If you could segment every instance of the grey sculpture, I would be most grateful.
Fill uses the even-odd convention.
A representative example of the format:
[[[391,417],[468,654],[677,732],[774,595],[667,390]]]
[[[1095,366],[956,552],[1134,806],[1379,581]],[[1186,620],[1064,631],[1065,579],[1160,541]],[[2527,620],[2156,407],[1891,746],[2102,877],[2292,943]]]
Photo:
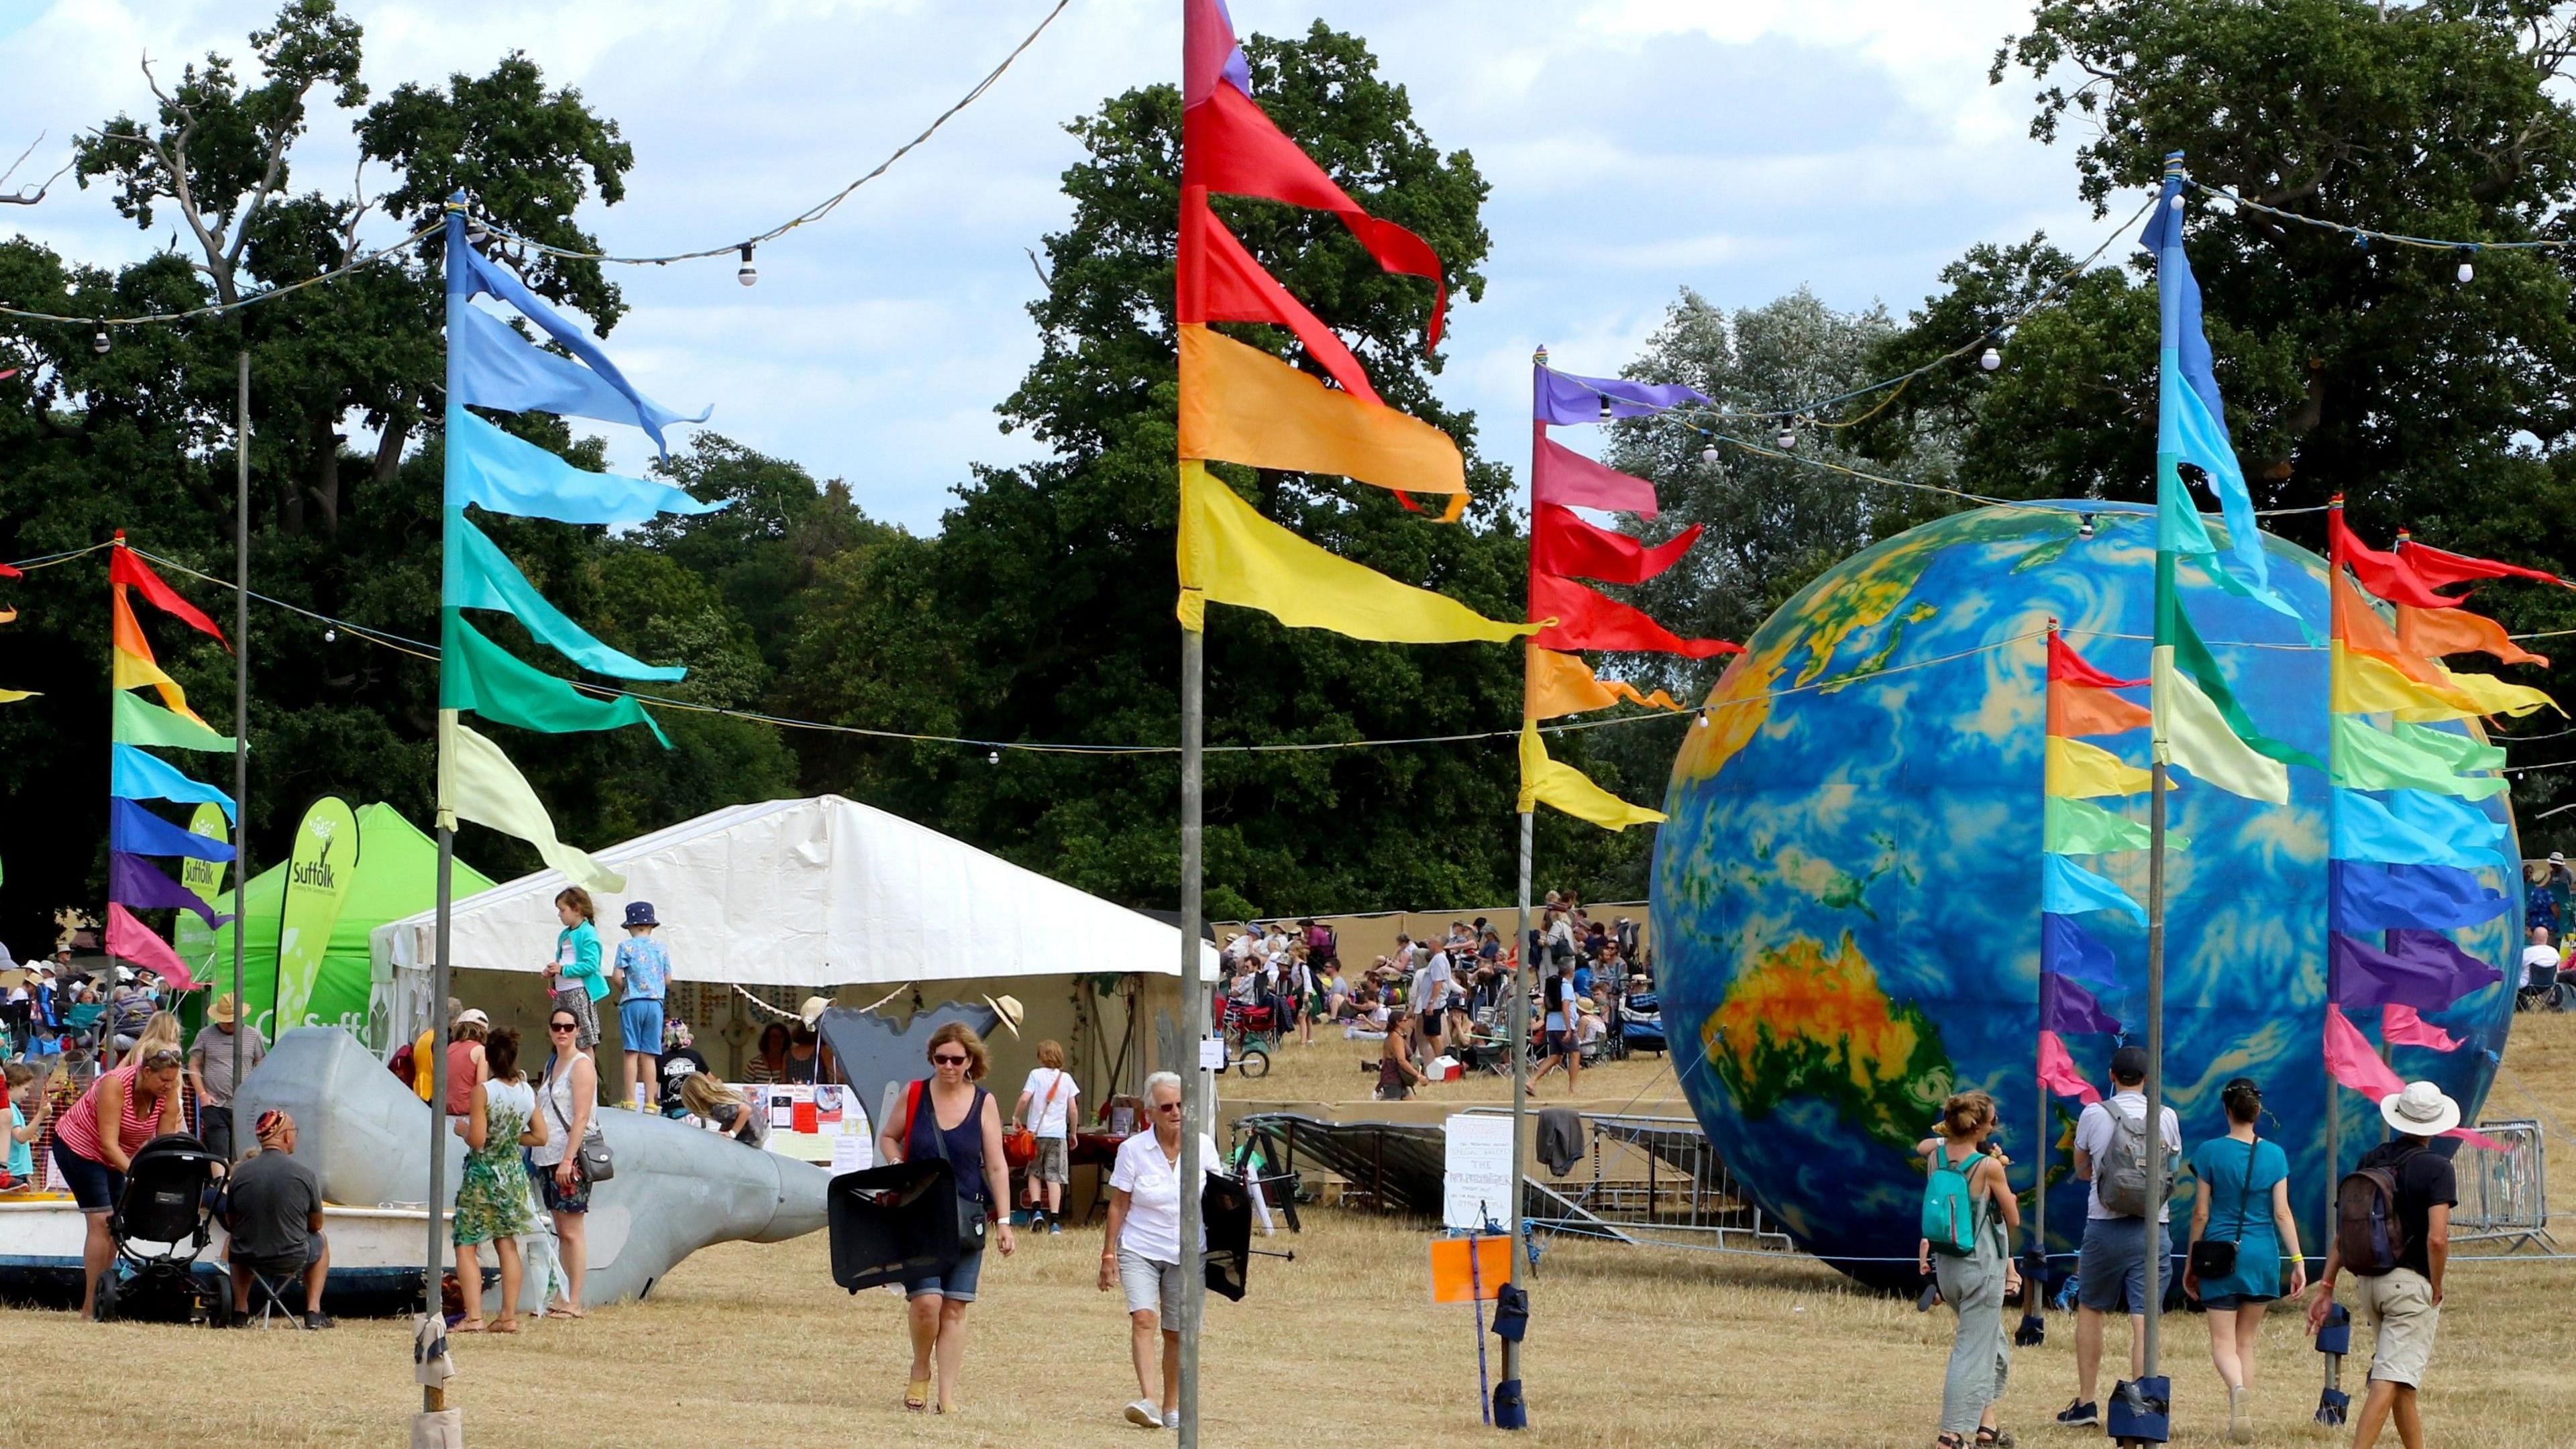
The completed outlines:
[[[643,1297],[657,1280],[689,1252],[723,1241],[780,1242],[825,1227],[827,1172],[677,1121],[604,1107],[595,1115],[615,1163],[614,1176],[593,1189],[587,1244],[584,1308]],[[286,1032],[240,1089],[238,1108],[246,1125],[270,1108],[285,1108],[299,1124],[298,1157],[320,1175],[326,1199],[347,1206],[419,1205],[428,1191],[429,1107],[344,1029],[312,1026]],[[438,1197],[442,1212],[453,1205],[465,1150],[461,1138],[449,1139]]]

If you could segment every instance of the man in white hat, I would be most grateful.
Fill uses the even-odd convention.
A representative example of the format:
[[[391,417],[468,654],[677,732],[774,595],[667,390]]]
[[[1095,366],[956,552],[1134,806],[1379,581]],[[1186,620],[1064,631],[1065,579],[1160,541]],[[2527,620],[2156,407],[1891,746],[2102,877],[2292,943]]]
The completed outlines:
[[[237,996],[228,992],[216,998],[206,1011],[207,1029],[198,1032],[186,1060],[191,1087],[200,1105],[200,1134],[207,1150],[231,1161],[235,1142],[232,1102],[240,1081],[235,1074],[235,1044],[238,1039],[240,1073],[245,1076],[260,1064],[269,1046],[258,1029],[238,1020]]]
[[[2461,1108],[2432,1082],[2416,1081],[2380,1101],[2381,1115],[2396,1136],[2366,1153],[2339,1192],[2372,1195],[2385,1203],[2384,1219],[2394,1241],[2345,1243],[2343,1225],[2359,1217],[2360,1238],[2371,1239],[2368,1222],[2356,1203],[2339,1203],[2338,1226],[2321,1276],[2312,1289],[2308,1316],[2311,1335],[2324,1325],[2339,1270],[2353,1271],[2359,1293],[2358,1316],[2377,1325],[2366,1400],[2355,1422],[2354,1449],[2373,1449],[2384,1425],[2393,1418],[2405,1449],[2419,1449],[2425,1443],[2417,1399],[2433,1346],[2443,1297],[2450,1212],[2458,1197],[2450,1158],[2432,1150],[2434,1139],[2460,1125]]]

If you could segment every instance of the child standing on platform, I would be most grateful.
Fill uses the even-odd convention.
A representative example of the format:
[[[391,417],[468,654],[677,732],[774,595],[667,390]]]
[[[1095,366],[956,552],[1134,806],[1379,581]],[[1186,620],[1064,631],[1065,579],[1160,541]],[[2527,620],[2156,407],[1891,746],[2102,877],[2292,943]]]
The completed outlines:
[[[652,935],[658,924],[652,904],[637,900],[626,905],[624,922],[628,937],[616,948],[612,977],[622,985],[619,1012],[624,1053],[624,1099],[640,1110],[650,1111],[658,1090],[658,1050],[664,1038],[664,1003],[670,969],[666,950]]]

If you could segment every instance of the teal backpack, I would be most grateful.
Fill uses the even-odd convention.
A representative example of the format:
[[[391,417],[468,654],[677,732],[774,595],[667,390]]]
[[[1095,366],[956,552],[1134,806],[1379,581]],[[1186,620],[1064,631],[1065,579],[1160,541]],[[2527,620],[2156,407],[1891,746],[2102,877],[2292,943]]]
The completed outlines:
[[[1921,1211],[1921,1233],[1934,1252],[1956,1257],[1972,1256],[1977,1246],[1977,1220],[1970,1176],[1986,1155],[1976,1152],[1954,1167],[1947,1162],[1946,1148],[1936,1148],[1929,1164]]]

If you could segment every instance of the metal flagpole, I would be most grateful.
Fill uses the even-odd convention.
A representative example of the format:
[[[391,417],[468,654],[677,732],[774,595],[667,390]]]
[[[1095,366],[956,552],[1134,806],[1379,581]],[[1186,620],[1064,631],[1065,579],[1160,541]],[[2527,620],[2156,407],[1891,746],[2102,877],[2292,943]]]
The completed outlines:
[[[2026,1275],[2025,1294],[2026,1311],[2035,1311],[2046,1295],[2040,1281],[2044,1276],[2047,1246],[2045,1226],[2049,1140],[2049,1089],[2041,1056],[2041,1039],[2049,1029],[2046,1012],[2047,989],[2043,979],[2039,994],[2039,1024],[2034,1036],[2034,1080],[2037,1110],[2037,1130],[2032,1147],[2035,1175],[2033,1229],[2028,1245],[2041,1256],[2033,1266],[2039,1271]],[[2043,690],[2052,694],[2056,685],[2051,670],[2058,633],[2058,620],[2052,616],[2048,622],[2048,650],[2044,657]],[[2047,921],[2043,907],[2042,972],[2046,972]],[[2043,716],[2049,700],[2044,692]],[[2043,810],[2047,790],[2043,780]],[[2046,854],[2042,858],[2045,879]]]
[[[1183,1276],[1180,1322],[1178,1443],[1181,1449],[1198,1449],[1199,1344],[1205,1297],[1203,1255],[1201,1251],[1203,1164],[1199,1138],[1210,1120],[1198,1055],[1209,1033],[1201,973],[1202,853],[1202,793],[1204,633],[1185,627],[1182,638],[1181,710],[1182,728],[1181,787],[1181,1010],[1185,1024],[1184,1104],[1180,1167],[1180,1235],[1189,1269]]]
[[[2325,1171],[2325,1189],[2319,1245],[2330,1244],[2335,1230],[2336,1192],[2340,1177],[2339,1084],[2323,1059],[2321,1022],[2322,1133]],[[2339,923],[2333,879],[2334,865],[2330,859],[2326,908],[2327,934],[2326,1010],[2335,1010],[2339,997],[2339,983],[2332,940]],[[2343,650],[2329,650],[2329,703],[2328,740],[2330,756],[2337,742],[2332,713],[2344,665]],[[2343,556],[2340,547],[2330,547],[2328,588],[2330,605],[2335,591],[2342,587]],[[2329,788],[2329,841],[2333,841],[2343,791]],[[2344,498],[2339,492],[2330,501],[2330,517],[2340,524]],[[2342,642],[2340,630],[2329,630],[2335,642]],[[2330,534],[2339,541],[2341,529],[2330,529]]]
[[[1512,1060],[1513,1091],[1511,1180],[1509,1210],[1510,1242],[1508,1282],[1519,1287],[1524,1277],[1527,1247],[1524,1208],[1528,1118],[1528,1038],[1533,957],[1529,933],[1534,851],[1534,810],[1526,803],[1518,813],[1518,852],[1516,928],[1513,947],[1514,969],[1506,1006],[1509,1022],[1507,1041]],[[1506,1337],[1502,1346],[1501,1378],[1506,1382],[1521,1383],[1521,1342]],[[1536,644],[1524,638],[1524,729],[1532,722],[1532,687]],[[1544,442],[1547,424],[1534,418],[1531,475],[1533,520],[1535,516],[1535,476],[1539,445]],[[1534,353],[1534,369],[1545,365],[1547,351],[1543,346]]]
[[[434,1318],[441,1315],[442,1199],[447,1131],[444,1112],[448,1084],[447,1055],[449,1025],[446,1004],[451,987],[450,933],[452,908],[454,808],[451,774],[458,711],[441,707],[438,718],[437,845],[435,941],[430,997],[432,1062],[431,1067],[429,1178],[425,1195],[427,1242],[424,1270],[425,1313]],[[466,304],[463,260],[467,247],[465,197],[460,190],[446,204],[445,288],[449,336],[453,337],[457,314]],[[442,494],[442,603],[458,596],[444,575],[458,566],[459,553],[452,526],[459,514],[446,508]],[[462,393],[458,355],[451,341],[446,358],[445,394],[448,407],[455,408]],[[447,1408],[444,1386],[424,1385],[423,1412],[441,1412]],[[447,659],[443,650],[440,664],[443,707]]]
[[[248,909],[246,888],[249,876],[247,782],[247,638],[249,586],[250,360],[246,346],[237,352],[236,475],[236,578],[234,724],[236,740],[234,779],[235,911],[232,974],[235,1019],[231,1033],[231,1084],[224,1110],[232,1120],[228,1155],[238,1161],[244,1126],[235,1113],[242,1077],[244,1033],[252,1028],[244,1013],[246,998],[242,983]]]

